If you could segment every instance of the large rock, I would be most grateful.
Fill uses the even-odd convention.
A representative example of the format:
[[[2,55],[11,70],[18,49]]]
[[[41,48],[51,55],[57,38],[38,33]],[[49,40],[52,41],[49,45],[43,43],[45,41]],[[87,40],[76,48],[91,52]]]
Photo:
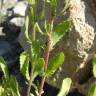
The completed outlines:
[[[87,65],[90,60],[91,60],[93,56],[96,51],[96,32],[96,20],[93,14],[92,13],[90,6],[90,0],[70,0],[70,7],[68,12],[66,13],[70,14],[67,16],[67,18],[72,20],[73,27],[71,31],[69,31],[66,35],[56,46],[51,55],[52,56],[56,53],[62,51],[64,52],[66,57],[65,60],[64,64],[51,76],[53,77],[48,78],[47,81],[50,84],[55,87],[60,88],[62,81],[65,77],[70,77],[74,80],[72,81],[81,82],[82,82],[85,77],[87,76],[85,74],[87,69],[87,75],[88,75],[90,71],[88,65]],[[28,48],[28,47],[27,43],[23,42],[26,40],[24,36],[25,35],[21,33],[19,37],[23,39],[20,39],[21,45],[22,45],[24,49]],[[60,0],[60,2],[63,2],[63,0]]]
[[[49,77],[48,83],[56,87],[60,87],[61,83],[63,78],[68,77],[72,77],[76,82],[80,82],[84,80],[82,79],[86,77],[85,73],[86,73],[86,71],[84,71],[84,73],[79,73],[79,69],[80,70],[85,70],[89,71],[91,71],[85,68],[89,65],[86,65],[92,58],[96,51],[96,33],[96,21],[93,14],[92,14],[89,1],[74,0],[70,0],[70,4],[69,13],[70,14],[68,18],[70,18],[72,21],[73,27],[71,31],[65,36],[61,42],[59,42],[59,43],[54,51],[55,54],[55,51],[60,51],[60,50],[64,52],[66,57],[64,64],[60,67],[56,73],[50,78]],[[80,74],[77,75],[76,72]],[[88,72],[87,72],[88,75],[90,73]]]

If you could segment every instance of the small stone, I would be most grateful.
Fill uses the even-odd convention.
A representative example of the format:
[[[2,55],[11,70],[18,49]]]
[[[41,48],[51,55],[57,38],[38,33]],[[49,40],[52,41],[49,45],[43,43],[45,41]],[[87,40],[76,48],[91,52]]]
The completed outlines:
[[[27,3],[23,1],[20,1],[20,3],[19,1],[13,9],[13,13],[16,15],[23,16],[25,16],[25,12],[27,8]]]
[[[2,30],[3,30],[3,27],[0,27],[0,36],[4,36],[5,35]]]
[[[15,25],[16,26],[22,27],[24,24],[24,18],[22,17],[16,17],[12,19],[11,18],[10,23]]]
[[[13,7],[17,2],[19,0],[2,0],[4,1],[1,0],[0,3],[3,5],[1,5],[4,9],[8,9]]]

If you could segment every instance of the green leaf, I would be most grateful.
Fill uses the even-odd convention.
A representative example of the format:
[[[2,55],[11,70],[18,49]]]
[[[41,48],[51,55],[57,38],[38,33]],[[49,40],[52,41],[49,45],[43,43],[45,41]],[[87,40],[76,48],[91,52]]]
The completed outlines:
[[[45,63],[44,59],[43,58],[39,58],[37,61],[37,64],[36,62],[34,72],[33,78],[34,80],[36,76],[40,74],[42,70]]]
[[[96,79],[96,53],[93,58],[93,74]]]
[[[64,59],[64,54],[62,52],[57,55],[49,62],[48,67],[45,73],[45,76],[49,77],[50,76],[58,69],[56,68],[59,68],[62,63],[63,65]]]
[[[34,25],[34,24],[37,20],[38,18],[36,12],[36,10],[37,0],[29,0],[29,5],[32,5],[27,7],[29,8],[28,13],[30,20],[30,24]]]
[[[30,96],[36,96],[34,94],[30,93]]]
[[[44,59],[43,58],[39,58],[35,66],[35,71],[39,73],[42,69],[45,63]]]
[[[46,33],[50,31],[51,27],[49,23],[45,20],[44,25],[44,26]]]
[[[43,20],[45,18],[46,6],[46,2],[45,1],[47,0],[43,0],[44,4],[42,6],[42,10],[40,12],[40,17],[39,15],[38,20]]]
[[[62,86],[58,95],[56,96],[66,96],[68,93],[71,86],[72,80],[69,78],[67,78],[63,80]]]
[[[86,96],[96,96],[96,83],[93,83],[90,88],[88,92],[88,95]]]
[[[12,93],[13,91],[14,96],[20,96],[18,86],[17,80],[16,80],[15,76],[10,76],[9,85],[9,86],[11,90]]]
[[[52,46],[53,46],[65,35],[65,31],[66,33],[70,27],[71,24],[70,21],[63,21],[63,22],[55,26],[54,27],[52,34]]]
[[[7,80],[9,76],[9,75],[7,66],[5,60],[4,61],[3,57],[0,56],[0,66],[4,74],[4,76]]]
[[[22,54],[21,52],[20,59],[20,69],[21,73],[25,76],[28,81],[29,79],[29,69],[28,71],[29,67],[29,54],[28,56],[27,52],[23,52]]]
[[[36,40],[32,42],[31,49],[31,53],[33,58],[36,57],[38,57],[40,54],[41,49],[40,51],[40,45],[39,41]]]
[[[4,89],[1,85],[0,88],[0,96],[5,96],[3,95],[4,93]]]
[[[28,28],[29,30],[29,17],[28,14],[25,18],[25,23],[23,27],[22,28],[22,32],[26,32],[25,33],[26,38],[30,43],[31,41],[29,37],[28,30],[29,32]]]
[[[44,34],[39,26],[39,25],[36,21],[35,26],[35,30],[37,31],[43,35],[44,35]]]
[[[29,27],[29,16],[27,15],[25,19],[25,34],[26,38],[30,41],[29,34],[28,35],[29,29],[28,31]]]
[[[46,1],[48,3],[50,3],[50,0],[42,0],[45,2]]]
[[[55,16],[56,16],[56,12],[57,0],[51,0],[52,10],[52,15]]]
[[[36,1],[37,0],[28,0],[29,4],[35,5]]]

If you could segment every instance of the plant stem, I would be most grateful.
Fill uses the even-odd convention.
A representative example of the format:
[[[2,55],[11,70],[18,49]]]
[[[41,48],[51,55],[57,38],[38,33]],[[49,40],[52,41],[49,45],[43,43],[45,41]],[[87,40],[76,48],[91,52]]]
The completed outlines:
[[[32,86],[33,74],[34,70],[33,65],[33,61],[31,64],[32,67],[31,68],[30,80],[28,85],[27,96],[30,96],[31,84]]]
[[[47,69],[49,58],[50,53],[51,49],[51,30],[50,32],[49,30],[48,35],[47,43],[44,55],[45,64],[44,67],[44,73]],[[43,92],[43,89],[46,77],[43,75],[41,80],[40,87],[38,91],[38,92],[37,96],[41,96]],[[51,26],[52,20],[52,7],[50,2],[49,14],[49,18],[48,22]]]
[[[33,79],[34,67],[34,63],[35,63],[33,59],[32,54],[31,55],[31,71],[29,83],[28,85],[27,96],[30,96],[30,92]],[[35,41],[35,24],[33,29],[32,36],[32,41]],[[32,47],[32,45],[30,46]],[[31,48],[31,49],[32,49],[33,48]]]
[[[48,37],[48,41],[45,52],[44,57],[45,62],[44,71],[44,73],[47,69],[49,58],[51,46],[51,35],[49,33]],[[42,77],[40,86],[37,96],[41,96],[43,92],[43,90],[45,79],[47,77],[43,76]]]

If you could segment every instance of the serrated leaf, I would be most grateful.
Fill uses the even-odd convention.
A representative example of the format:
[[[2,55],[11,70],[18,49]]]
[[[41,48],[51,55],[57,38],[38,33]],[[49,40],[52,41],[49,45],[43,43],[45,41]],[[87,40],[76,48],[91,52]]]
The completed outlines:
[[[35,70],[36,72],[40,72],[42,69],[45,63],[44,59],[43,58],[39,58],[35,66]]]
[[[8,70],[5,60],[4,61],[3,57],[0,56],[0,66],[4,74],[4,77],[7,79],[9,76]]]
[[[49,61],[48,67],[45,73],[45,76],[48,77],[52,75],[60,66],[62,63],[63,65],[64,59],[64,54],[62,52],[60,53],[54,57],[53,58],[50,62]]]
[[[42,70],[45,63],[44,59],[43,58],[39,58],[37,61],[37,64],[36,62],[34,72],[33,79],[38,75],[40,74]]]
[[[96,79],[96,53],[93,58],[93,74]]]
[[[72,80],[69,78],[67,78],[63,80],[62,86],[58,95],[56,96],[66,96],[68,93],[71,86]]]
[[[28,71],[29,67],[29,54],[28,56],[27,52],[23,52],[22,54],[21,52],[20,59],[20,71],[23,75],[24,76],[25,76],[28,81],[29,79],[29,69]]]
[[[12,93],[13,91],[14,96],[20,96],[18,86],[17,80],[16,80],[15,76],[10,76],[9,85],[9,86],[11,90]]]
[[[56,12],[57,0],[51,0],[52,10],[52,15],[55,16],[56,16]]]
[[[70,27],[70,23],[71,25],[70,21],[64,21],[59,24],[55,26],[54,27],[52,34],[52,46],[54,46],[58,41],[59,43],[59,40],[65,35],[65,31],[66,33]]]
[[[96,96],[96,83],[93,83],[90,88],[88,92],[87,96]]]

